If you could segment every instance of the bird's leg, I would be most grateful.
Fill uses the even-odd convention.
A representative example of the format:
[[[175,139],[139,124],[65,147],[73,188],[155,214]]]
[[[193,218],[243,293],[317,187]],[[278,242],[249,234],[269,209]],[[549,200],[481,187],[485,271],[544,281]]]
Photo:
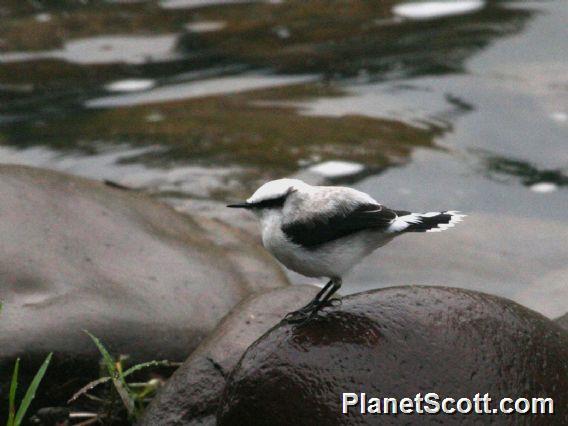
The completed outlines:
[[[331,281],[333,283],[331,287],[327,293],[323,296],[322,297],[318,304],[318,309],[324,306],[331,305],[333,305],[334,300],[335,301],[340,301],[340,299],[335,298],[333,299],[331,298],[335,293],[341,286],[343,281],[339,278],[338,278]]]
[[[296,311],[288,313],[285,317],[287,321],[292,323],[297,322],[302,322],[313,316],[319,309],[325,305],[327,305],[331,297],[341,286],[341,279],[332,279],[327,283],[307,305]]]
[[[312,312],[313,310],[318,304],[327,291],[333,286],[333,282],[331,279],[316,295],[308,304],[301,308],[295,311],[288,313],[285,318],[288,320],[292,319],[296,317],[304,317]]]

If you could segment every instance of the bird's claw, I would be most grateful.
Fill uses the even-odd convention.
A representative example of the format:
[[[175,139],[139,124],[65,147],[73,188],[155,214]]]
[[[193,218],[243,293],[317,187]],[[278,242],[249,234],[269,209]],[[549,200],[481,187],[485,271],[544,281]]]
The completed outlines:
[[[301,309],[300,310],[294,311],[287,314],[284,318],[285,321],[291,324],[302,324],[306,322],[313,317],[316,311],[315,310],[309,311]]]
[[[342,304],[342,299],[340,298],[332,298],[327,301],[324,306],[329,306],[334,307],[341,306]]]
[[[333,298],[326,301],[320,302],[310,302],[309,304],[298,310],[288,313],[284,318],[285,321],[291,324],[302,324],[308,321],[316,315],[322,308],[330,306],[333,307],[339,306],[342,304],[342,300],[339,298]]]
[[[312,318],[317,312],[319,308],[319,304],[315,301],[312,301],[305,306],[295,311],[288,313],[284,318],[285,321],[292,324],[300,324],[305,322]]]

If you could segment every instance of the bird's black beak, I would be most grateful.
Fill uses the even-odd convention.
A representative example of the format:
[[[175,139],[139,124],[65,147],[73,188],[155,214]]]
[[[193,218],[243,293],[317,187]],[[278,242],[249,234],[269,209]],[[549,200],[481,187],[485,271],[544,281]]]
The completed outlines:
[[[233,208],[243,208],[248,209],[252,208],[252,205],[248,203],[244,202],[244,203],[231,204],[226,206],[226,207]]]

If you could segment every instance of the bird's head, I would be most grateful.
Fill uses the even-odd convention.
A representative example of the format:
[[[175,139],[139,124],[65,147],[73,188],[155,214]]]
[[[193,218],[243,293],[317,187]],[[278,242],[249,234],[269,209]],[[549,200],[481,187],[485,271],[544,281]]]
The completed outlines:
[[[263,217],[269,211],[281,210],[288,196],[292,193],[308,186],[307,184],[300,180],[284,178],[267,182],[255,191],[253,195],[244,202],[236,204],[231,204],[226,207],[233,208],[242,208],[249,209],[257,215]]]

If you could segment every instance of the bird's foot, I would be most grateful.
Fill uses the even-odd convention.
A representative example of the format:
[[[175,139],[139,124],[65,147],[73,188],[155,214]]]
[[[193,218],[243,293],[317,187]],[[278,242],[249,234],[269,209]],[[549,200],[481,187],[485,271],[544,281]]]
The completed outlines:
[[[304,323],[310,319],[316,314],[320,307],[320,303],[316,301],[312,301],[305,306],[295,311],[288,313],[283,319],[289,323],[294,324]]]
[[[297,310],[299,311],[294,311],[287,314],[284,319],[287,323],[300,325],[305,323],[311,319],[315,313],[316,312],[305,312],[301,310]]]
[[[321,307],[327,307],[329,306],[334,307],[341,306],[342,304],[342,299],[338,297],[334,298],[332,298],[328,300],[325,302],[323,302]]]
[[[315,316],[322,308],[329,307],[334,307],[342,305],[342,300],[339,298],[334,298],[324,301],[313,301],[299,310],[288,313],[285,317],[284,320],[292,324],[302,324],[308,321]]]

